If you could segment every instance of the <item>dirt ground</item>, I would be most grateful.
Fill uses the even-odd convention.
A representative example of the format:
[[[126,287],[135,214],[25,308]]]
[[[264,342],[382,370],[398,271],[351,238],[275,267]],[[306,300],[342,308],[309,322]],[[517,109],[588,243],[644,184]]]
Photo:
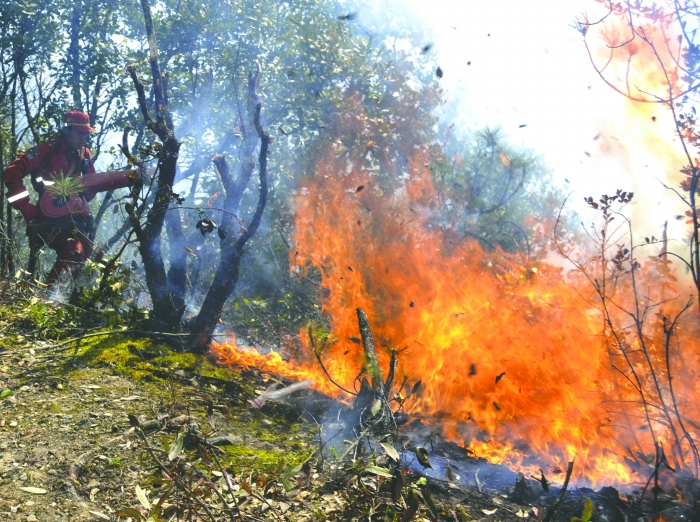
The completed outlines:
[[[0,346],[0,482],[0,519],[30,521],[130,520],[115,514],[126,507],[146,512],[138,497],[137,485],[153,502],[166,488],[145,442],[166,452],[186,426],[194,426],[211,441],[217,437],[227,439],[220,456],[233,479],[229,493],[236,506],[236,520],[401,520],[406,513],[390,511],[390,478],[365,474],[356,477],[329,456],[319,458],[319,425],[325,416],[335,416],[344,406],[308,390],[280,402],[267,403],[260,411],[252,407],[251,401],[277,378],[254,370],[220,369],[204,358],[175,353],[161,343],[121,335],[89,338],[78,344],[58,344],[9,331],[6,324]],[[529,480],[517,499],[512,487],[490,490],[429,478],[424,489],[432,498],[433,510],[425,500],[421,501],[412,520],[493,521],[542,520],[557,495],[556,489],[546,494],[537,482]],[[581,516],[586,496],[594,501],[592,520],[649,520],[631,501],[617,498],[617,492],[572,491],[564,499],[552,520],[568,521]],[[681,503],[665,503],[666,519],[692,520],[694,515]],[[144,426],[152,426],[147,440],[138,434],[129,415]],[[222,474],[212,470],[206,479],[223,486]],[[176,513],[171,520],[189,520],[186,515]],[[212,520],[231,520],[222,514],[213,514]],[[408,476],[420,477],[420,471],[412,468]]]

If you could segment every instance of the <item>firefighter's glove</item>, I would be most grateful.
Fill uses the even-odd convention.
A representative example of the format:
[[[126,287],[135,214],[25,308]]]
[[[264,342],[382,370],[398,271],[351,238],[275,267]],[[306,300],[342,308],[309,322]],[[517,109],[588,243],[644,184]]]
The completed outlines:
[[[38,207],[30,202],[25,202],[19,209],[25,220],[28,222],[38,216],[39,212]]]

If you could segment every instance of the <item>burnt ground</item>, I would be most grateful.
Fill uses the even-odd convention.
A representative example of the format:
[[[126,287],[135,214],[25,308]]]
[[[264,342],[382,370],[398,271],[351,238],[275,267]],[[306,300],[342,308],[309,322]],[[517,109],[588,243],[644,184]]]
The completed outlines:
[[[403,488],[382,474],[393,466],[388,454],[356,456],[353,466],[328,450],[329,428],[318,429],[325,419],[337,419],[344,406],[314,392],[306,390],[279,402],[270,402],[260,410],[253,409],[250,401],[277,379],[254,370],[220,369],[206,359],[178,353],[155,341],[120,335],[86,338],[80,343],[63,344],[39,340],[39,331],[18,331],[5,313],[0,324],[0,519],[27,521],[129,520],[115,514],[128,507],[147,515],[147,509],[137,495],[137,485],[153,505],[162,496],[164,515],[157,520],[190,520],[185,496],[172,493],[172,475],[190,481],[190,494],[211,506],[211,518],[192,516],[191,520],[402,520],[501,521],[542,520],[558,493],[555,487],[547,494],[535,480],[525,480],[516,493],[513,480],[504,486],[489,482],[489,476],[512,472],[458,455],[465,450],[449,445],[433,448],[433,463],[448,459],[462,476],[453,480],[416,464],[403,453]],[[597,492],[572,487],[552,519],[565,522],[581,516],[586,498],[593,500],[592,520],[613,521],[649,520],[649,505],[622,498],[611,488]],[[699,520],[687,503],[667,498],[656,507],[668,520]],[[174,447],[179,433],[185,443],[166,473],[157,466]],[[221,501],[204,487],[211,482],[226,494]],[[194,480],[186,475],[189,464],[200,470]],[[471,480],[473,470],[480,470],[481,481]],[[195,440],[219,444],[204,448]],[[227,490],[224,473],[232,478]],[[219,455],[215,466],[209,455]]]

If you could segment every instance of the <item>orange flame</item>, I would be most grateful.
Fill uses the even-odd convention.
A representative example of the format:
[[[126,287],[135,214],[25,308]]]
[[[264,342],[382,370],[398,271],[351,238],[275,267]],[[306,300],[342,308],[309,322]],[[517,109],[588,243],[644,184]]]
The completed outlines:
[[[590,288],[543,262],[532,262],[500,252],[485,252],[478,244],[446,245],[439,230],[431,227],[427,218],[437,197],[422,159],[414,159],[410,178],[402,189],[387,197],[370,175],[353,171],[346,176],[328,160],[297,196],[297,204],[296,271],[318,270],[322,277],[323,310],[330,320],[333,341],[323,355],[326,368],[338,383],[353,390],[363,362],[355,310],[359,306],[368,313],[385,375],[391,347],[400,351],[399,373],[411,382],[421,379],[424,392],[404,405],[409,413],[423,417],[448,439],[463,445],[472,453],[515,468],[542,467],[555,476],[576,456],[576,475],[592,483],[627,484],[643,480],[637,471],[649,465],[645,458],[655,450],[643,431],[647,423],[637,396],[612,365],[611,339],[602,333],[602,316],[589,304]],[[300,379],[312,378],[320,391],[338,395],[311,356],[303,362],[286,362],[276,353],[263,357],[254,352],[222,349],[217,352],[222,360]],[[696,406],[691,408],[694,377],[700,373],[697,356],[683,360],[684,369],[677,368],[678,390],[685,383],[683,407],[700,420]],[[678,360],[698,349],[691,336],[676,348]],[[663,346],[652,342],[652,357],[663,361]],[[664,433],[662,423],[654,422],[654,429]],[[668,283],[658,291],[676,290]]]
[[[496,251],[485,252],[476,242],[450,243],[430,220],[440,202],[424,157],[418,152],[410,161],[408,178],[399,188],[382,186],[377,177],[330,158],[320,165],[296,196],[296,237],[292,271],[302,273],[317,269],[322,279],[321,301],[333,335],[322,356],[329,374],[345,388],[355,389],[364,363],[355,310],[358,306],[367,312],[385,375],[391,349],[399,350],[399,383],[421,380],[423,392],[403,403],[407,412],[432,424],[445,438],[463,445],[469,452],[515,469],[542,468],[556,480],[570,459],[576,457],[575,476],[592,484],[631,484],[645,481],[653,468],[654,444],[649,434],[651,430],[660,444],[676,439],[679,450],[668,452],[670,462],[689,469],[693,466],[691,446],[700,430],[700,410],[696,400],[700,365],[697,321],[681,321],[673,331],[673,345],[663,344],[669,316],[681,306],[673,299],[643,318],[641,340],[648,349],[644,352],[624,313],[612,311],[623,339],[613,338],[602,317],[589,281],[547,263]],[[268,356],[220,345],[215,351],[220,360],[300,379],[313,378],[316,389],[337,396],[340,392],[325,377],[308,350],[303,360],[287,361],[274,352]],[[660,261],[644,263],[638,275],[647,281],[644,300],[658,302],[678,294],[669,262],[663,255]],[[621,281],[615,297],[620,309],[633,309],[634,288]],[[648,60],[649,50],[635,41],[626,45],[624,60]],[[640,398],[640,388],[650,402],[667,405],[668,415],[647,412]],[[603,33],[609,45],[618,45],[627,38],[623,30],[609,27]],[[657,81],[646,71],[637,69],[633,76],[638,86]],[[628,368],[621,366],[619,344],[628,343]],[[679,432],[681,423],[689,436]]]

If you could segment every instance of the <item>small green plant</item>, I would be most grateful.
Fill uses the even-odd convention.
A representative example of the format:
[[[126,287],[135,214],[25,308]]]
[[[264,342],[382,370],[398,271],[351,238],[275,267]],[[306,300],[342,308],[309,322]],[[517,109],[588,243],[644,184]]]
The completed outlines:
[[[74,313],[62,306],[58,306],[53,303],[48,303],[39,302],[38,298],[34,297],[27,302],[22,302],[18,304],[17,315],[18,323],[21,327],[32,331],[32,335],[38,335],[43,338],[57,339],[69,333],[71,329],[76,326],[76,318]]]
[[[121,326],[134,326],[147,318],[147,312],[138,306],[136,296],[131,285],[132,279],[132,269],[122,264],[117,257],[108,259],[104,258],[98,261],[88,260],[83,269],[86,276],[86,280],[82,287],[75,289],[70,298],[69,303],[84,311],[83,321],[93,322],[96,317],[112,329]]]
[[[135,508],[128,508],[120,510],[115,513],[116,516],[122,518],[132,518],[141,522],[159,522],[166,519],[160,518],[163,511],[161,505],[167,496],[164,496],[159,499],[156,504],[151,504],[148,498],[147,492],[145,491],[137,484],[135,488],[136,495],[140,503],[143,507],[146,513],[142,513]]]
[[[123,464],[120,458],[118,457],[111,457],[113,458],[108,458],[108,463],[109,467],[116,468],[120,468]]]
[[[570,522],[588,522],[591,520],[593,512],[593,503],[591,499],[586,499],[582,513],[580,517],[573,517]]]
[[[60,172],[53,180],[52,184],[46,184],[46,190],[54,200],[58,200],[61,204],[65,204],[72,197],[82,192],[83,188],[78,179]]]

